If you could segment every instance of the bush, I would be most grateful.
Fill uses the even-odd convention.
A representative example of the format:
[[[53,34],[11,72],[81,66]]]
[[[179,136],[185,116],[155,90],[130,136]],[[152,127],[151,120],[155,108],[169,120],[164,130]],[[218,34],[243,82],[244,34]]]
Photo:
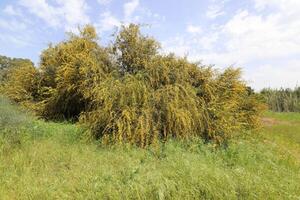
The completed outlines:
[[[97,36],[93,27],[87,26],[81,30],[79,35],[70,34],[69,40],[62,42],[55,46],[50,45],[41,55],[41,64],[40,68],[41,78],[41,83],[40,87],[42,91],[41,95],[44,95],[43,108],[40,114],[44,117],[50,119],[65,119],[78,118],[79,114],[84,111],[89,102],[90,94],[90,88],[103,79],[112,69],[108,54],[106,49],[101,47],[97,44]]]
[[[30,63],[24,62],[19,65],[12,67],[9,71],[7,75],[7,80],[3,83],[4,85],[4,92],[8,97],[16,102],[31,108],[35,110],[35,103],[37,103],[39,99],[39,79],[40,79],[38,70],[34,67],[32,63]]]
[[[180,58],[173,55],[165,55],[159,54],[159,44],[152,38],[141,34],[138,25],[123,26],[115,36],[115,40],[110,47],[101,47],[97,42],[97,36],[93,27],[87,26],[81,30],[79,35],[70,34],[69,39],[54,46],[52,45],[42,53],[40,69],[32,71],[29,87],[24,89],[39,108],[38,113],[48,119],[79,119],[80,123],[90,128],[88,134],[90,138],[100,139],[105,142],[137,144],[142,147],[155,143],[159,140],[165,141],[171,138],[180,138],[185,139],[197,136],[203,138],[207,141],[213,140],[220,144],[230,138],[234,133],[245,129],[257,127],[261,110],[260,103],[256,95],[250,92],[240,77],[241,73],[240,69],[229,68],[221,72],[199,63],[191,63],[185,58]],[[13,72],[11,80],[15,81],[20,80],[18,73]],[[13,90],[8,90],[9,95],[13,95]],[[26,85],[20,81],[19,85]],[[24,100],[15,98],[19,102]],[[13,85],[8,84],[8,88]]]

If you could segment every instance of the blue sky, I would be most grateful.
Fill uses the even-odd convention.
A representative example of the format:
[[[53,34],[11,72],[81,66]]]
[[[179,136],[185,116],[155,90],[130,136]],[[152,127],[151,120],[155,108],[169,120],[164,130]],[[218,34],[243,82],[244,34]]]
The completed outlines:
[[[173,52],[181,56],[187,56],[192,61],[201,61],[205,64],[213,64],[222,69],[229,66],[243,67],[244,79],[253,87],[258,90],[264,87],[294,87],[300,84],[300,0],[176,0],[54,0],[0,0],[0,54],[15,57],[29,58],[38,64],[40,52],[50,43],[56,43],[64,39],[66,31],[76,31],[76,27],[88,23],[92,24],[96,27],[100,37],[100,43],[106,44],[112,39],[111,35],[122,23],[126,24],[131,22],[145,24],[142,29],[144,33],[154,36],[162,45],[162,52]]]

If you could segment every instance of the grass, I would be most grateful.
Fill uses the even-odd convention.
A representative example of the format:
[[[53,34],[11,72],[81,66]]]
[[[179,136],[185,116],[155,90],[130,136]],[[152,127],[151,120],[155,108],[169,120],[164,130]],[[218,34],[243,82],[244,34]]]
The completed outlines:
[[[227,149],[216,148],[211,144],[203,144],[202,140],[180,141],[171,141],[163,145],[142,149],[130,146],[116,146],[104,147],[96,143],[86,142],[82,139],[83,130],[75,124],[46,122],[35,118],[30,114],[13,105],[4,98],[0,98],[0,199],[300,199],[300,149],[299,145],[300,131],[300,114],[282,114],[266,113],[267,117],[276,119],[278,124],[264,127],[259,134],[250,133],[231,140]]]
[[[264,127],[263,131],[263,135],[271,142],[272,142],[278,146],[283,152],[287,152],[288,154],[292,154],[296,159],[296,160],[300,162],[300,113],[280,113],[268,112],[264,115],[267,117],[275,120],[275,122],[272,126],[268,126]]]
[[[273,112],[269,111],[265,113],[265,116],[268,117],[273,118],[279,120],[287,121],[291,122],[295,122],[300,123],[300,114],[295,112]]]

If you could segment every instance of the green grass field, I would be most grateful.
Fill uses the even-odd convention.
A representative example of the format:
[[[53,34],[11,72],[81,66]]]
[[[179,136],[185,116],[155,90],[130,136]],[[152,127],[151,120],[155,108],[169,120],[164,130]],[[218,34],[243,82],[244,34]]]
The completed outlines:
[[[99,144],[82,140],[84,131],[79,127],[73,124],[47,122],[40,120],[1,97],[0,102],[0,199],[161,199],[300,199],[300,114],[286,113],[288,114],[272,113],[265,113],[265,126],[257,133],[248,133],[230,140],[228,148],[216,148],[211,144],[203,144],[201,140],[185,141],[173,141],[146,149],[142,149],[130,146],[116,146],[104,147]]]

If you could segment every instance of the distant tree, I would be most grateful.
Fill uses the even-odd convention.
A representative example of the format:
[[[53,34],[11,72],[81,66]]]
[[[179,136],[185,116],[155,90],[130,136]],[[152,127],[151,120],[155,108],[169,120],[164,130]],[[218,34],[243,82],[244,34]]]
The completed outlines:
[[[23,60],[16,62],[17,64],[9,69],[8,73],[5,75],[7,76],[5,82],[3,83],[3,87],[5,88],[4,92],[8,97],[16,102],[20,103],[29,107],[35,110],[34,106],[37,101],[38,103],[39,91],[39,73],[37,69],[33,66],[33,63],[26,61],[28,60],[22,61]]]
[[[17,66],[19,66],[24,64],[26,64],[24,63],[33,65],[33,63],[28,59],[16,58],[12,58],[0,55],[0,84],[4,82],[7,78],[8,71],[13,68]]]
[[[268,105],[270,110],[277,112],[300,112],[300,87],[296,87],[295,89],[288,89],[290,88],[285,89],[281,88],[282,89],[273,89],[267,88],[263,89],[260,93],[264,96],[265,101]]]

